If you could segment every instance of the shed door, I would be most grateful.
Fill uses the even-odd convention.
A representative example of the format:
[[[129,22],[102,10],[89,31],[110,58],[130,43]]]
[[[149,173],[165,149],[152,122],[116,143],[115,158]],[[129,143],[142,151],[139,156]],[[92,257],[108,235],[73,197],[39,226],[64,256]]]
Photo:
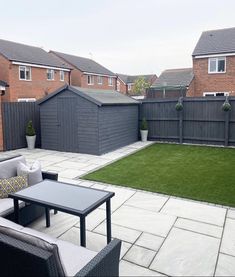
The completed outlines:
[[[78,120],[77,107],[76,102],[77,104],[77,98],[75,97],[58,97],[58,151],[78,152]]]

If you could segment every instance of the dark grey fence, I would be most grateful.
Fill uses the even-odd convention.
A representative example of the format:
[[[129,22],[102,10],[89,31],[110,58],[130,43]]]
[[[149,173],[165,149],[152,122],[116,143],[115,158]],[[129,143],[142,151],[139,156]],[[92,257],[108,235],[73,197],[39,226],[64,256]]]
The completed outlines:
[[[140,121],[144,116],[148,122],[149,128],[149,139],[154,140],[175,142],[184,143],[209,144],[235,146],[235,97],[228,98],[233,110],[226,112],[221,109],[226,97],[203,98],[183,98],[183,111],[176,111],[175,106],[178,101],[178,99],[145,100],[141,106],[140,111]]]
[[[25,132],[26,126],[29,120],[32,120],[35,129],[37,134],[37,138],[36,145],[38,148],[40,145],[40,121],[39,108],[37,103],[12,102],[10,103],[2,103],[2,113],[3,135],[3,150],[11,150],[26,147],[26,143]]]

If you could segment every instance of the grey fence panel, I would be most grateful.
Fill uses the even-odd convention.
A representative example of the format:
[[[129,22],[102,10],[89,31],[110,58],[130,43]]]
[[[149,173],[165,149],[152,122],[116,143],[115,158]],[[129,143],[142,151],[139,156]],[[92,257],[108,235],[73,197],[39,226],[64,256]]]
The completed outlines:
[[[4,150],[12,150],[22,148],[27,146],[26,141],[25,134],[26,126],[29,120],[32,120],[37,136],[36,147],[40,147],[41,142],[40,141],[40,121],[39,108],[36,102],[30,103],[19,102],[14,102],[8,103],[2,103],[2,111],[3,133],[3,140]]]
[[[175,106],[179,99],[163,99],[147,100],[143,101],[141,108],[140,116],[139,120],[141,121],[144,116],[148,122],[149,128],[149,140],[155,140],[179,142],[204,144],[235,145],[235,97],[230,97],[229,101],[232,107],[232,112],[225,112],[222,110],[222,106],[225,100],[225,97],[215,98],[183,98],[183,111],[176,111]]]

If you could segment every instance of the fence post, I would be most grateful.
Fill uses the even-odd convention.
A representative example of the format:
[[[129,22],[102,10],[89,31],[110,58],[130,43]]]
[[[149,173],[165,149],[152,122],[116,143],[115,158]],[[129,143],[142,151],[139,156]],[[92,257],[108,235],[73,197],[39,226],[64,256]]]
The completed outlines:
[[[229,131],[230,115],[230,111],[226,111],[228,112],[225,112],[225,138],[224,145],[227,146],[229,145]]]
[[[179,143],[182,144],[183,142],[183,109],[179,111]],[[180,97],[179,100],[179,104],[180,102],[183,106],[183,97]]]

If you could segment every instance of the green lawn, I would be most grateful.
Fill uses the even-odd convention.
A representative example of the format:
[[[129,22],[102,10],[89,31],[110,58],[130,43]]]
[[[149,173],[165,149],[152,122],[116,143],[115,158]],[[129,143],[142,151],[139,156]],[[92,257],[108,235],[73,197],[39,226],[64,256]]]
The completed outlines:
[[[178,196],[188,198],[226,205],[235,206],[235,149],[198,146],[194,146],[167,144],[155,144],[138,152],[87,175],[82,179],[93,180],[118,185]]]

